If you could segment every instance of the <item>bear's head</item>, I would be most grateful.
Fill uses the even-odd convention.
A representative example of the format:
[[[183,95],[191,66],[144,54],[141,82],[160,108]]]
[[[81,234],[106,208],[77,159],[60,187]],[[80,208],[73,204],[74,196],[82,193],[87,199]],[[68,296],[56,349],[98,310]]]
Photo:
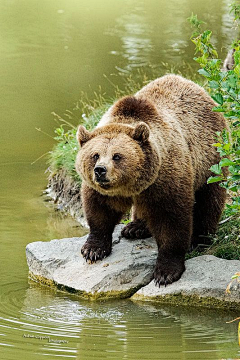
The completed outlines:
[[[77,132],[77,137],[80,147],[76,162],[76,170],[87,184],[94,189],[104,195],[115,196],[133,196],[138,194],[147,188],[153,183],[157,176],[159,168],[159,157],[154,145],[151,142],[149,138],[150,132],[148,125],[143,122],[139,122],[135,127],[129,125],[116,123],[107,125],[97,128],[91,132],[87,131],[84,127],[80,125]]]

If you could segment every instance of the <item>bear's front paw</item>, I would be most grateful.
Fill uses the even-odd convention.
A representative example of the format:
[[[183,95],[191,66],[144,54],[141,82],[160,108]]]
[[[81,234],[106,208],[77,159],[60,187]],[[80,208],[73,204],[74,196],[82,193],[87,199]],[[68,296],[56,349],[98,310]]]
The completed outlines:
[[[86,260],[86,261],[95,262],[98,260],[101,260],[106,257],[111,253],[111,246],[106,246],[105,244],[101,244],[97,242],[94,243],[93,241],[86,241],[84,245],[83,245],[81,249],[81,253]]]
[[[139,219],[136,220],[131,222],[126,225],[121,232],[121,235],[127,239],[144,239],[152,236],[151,235],[151,234],[143,221]]]
[[[167,258],[159,258],[156,265],[153,276],[154,278],[155,285],[159,286],[164,285],[166,286],[180,279],[181,276],[185,269],[184,260],[185,259],[181,259],[173,258],[175,259]]]

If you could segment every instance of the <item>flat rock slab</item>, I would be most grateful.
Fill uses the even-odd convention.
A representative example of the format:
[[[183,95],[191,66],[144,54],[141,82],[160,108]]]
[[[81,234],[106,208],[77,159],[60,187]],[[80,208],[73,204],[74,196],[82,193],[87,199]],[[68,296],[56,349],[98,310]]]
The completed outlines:
[[[90,264],[85,261],[81,254],[81,248],[86,240],[87,236],[80,238],[69,238],[47,242],[35,242],[27,245],[26,252],[30,278],[34,280],[68,292],[75,293],[82,298],[91,299],[124,298],[131,297],[132,300],[151,301],[178,305],[182,304],[212,307],[240,308],[240,284],[237,279],[233,280],[229,288],[230,292],[226,293],[226,289],[233,275],[240,270],[240,260],[225,260],[209,255],[200,256],[186,261],[186,270],[179,281],[165,287],[157,287],[151,280],[157,257],[157,245],[153,238],[142,240],[128,240],[119,237],[123,225],[118,225],[115,229],[113,237],[113,248],[110,256],[96,263]]]
[[[174,304],[181,305],[179,304],[199,305],[211,307],[223,307],[235,309],[240,308],[240,284],[237,279],[233,280],[231,283],[231,278],[235,273],[240,272],[240,261],[236,260],[229,260],[221,259],[211,255],[203,255],[186,261],[186,270],[183,274],[180,280],[166,287],[156,287],[153,281],[152,281],[146,286],[137,291],[132,297],[133,300],[151,301]],[[229,291],[225,292],[230,282]]]
[[[115,229],[113,237],[113,247],[111,255],[101,261],[91,264],[87,263],[81,254],[81,248],[86,240],[87,236],[80,238],[69,238],[47,242],[36,242],[28,244],[26,248],[27,261],[29,268],[29,275],[33,280],[56,287],[61,290],[77,293],[80,297],[93,299],[104,298],[124,298],[129,297],[142,287],[150,283],[157,256],[157,246],[155,240],[151,238],[143,240],[127,240],[119,237],[123,225],[118,225]]]

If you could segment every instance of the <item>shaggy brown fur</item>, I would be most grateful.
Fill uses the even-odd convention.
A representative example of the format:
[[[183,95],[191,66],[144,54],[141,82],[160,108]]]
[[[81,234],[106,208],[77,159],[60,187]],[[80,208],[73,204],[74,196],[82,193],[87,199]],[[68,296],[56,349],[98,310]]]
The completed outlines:
[[[222,115],[211,111],[215,104],[202,88],[190,81],[175,75],[167,75],[150,83],[133,96],[126,97],[118,101],[109,109],[93,132],[89,132],[80,125],[77,135],[81,147],[76,162],[76,169],[83,178],[82,196],[86,217],[90,227],[90,234],[82,249],[82,253],[86,260],[96,261],[110,254],[112,245],[112,232],[124,213],[133,205],[133,221],[123,229],[122,235],[128,238],[141,238],[153,235],[158,245],[159,252],[154,275],[155,282],[159,285],[168,284],[179,279],[185,268],[184,263],[185,254],[192,242],[195,247],[199,243],[200,235],[205,235],[215,231],[225,202],[225,191],[217,184],[206,185],[207,178],[211,175],[209,168],[219,161],[219,155],[213,146],[217,131],[222,131],[227,126]]]

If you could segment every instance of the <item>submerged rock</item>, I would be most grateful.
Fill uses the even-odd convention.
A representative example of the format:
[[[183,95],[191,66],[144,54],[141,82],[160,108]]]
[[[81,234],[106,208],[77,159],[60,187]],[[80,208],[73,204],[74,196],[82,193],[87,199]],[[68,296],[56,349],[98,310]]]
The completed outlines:
[[[113,249],[111,255],[105,259],[92,264],[87,263],[81,255],[81,248],[86,240],[87,236],[80,238],[73,238],[57,240],[53,240],[49,242],[35,242],[27,245],[26,252],[30,275],[31,278],[42,283],[57,287],[58,289],[76,293],[81,297],[94,299],[101,298],[124,298],[129,297],[133,294],[141,287],[149,283],[151,279],[157,256],[157,246],[154,239],[150,239],[130,241],[119,237],[122,225],[116,227],[113,238]]]
[[[232,276],[240,270],[240,260],[224,260],[211,255],[200,256],[186,261],[186,270],[179,281],[165,287],[158,288],[151,280],[157,256],[157,246],[153,238],[141,240],[127,240],[119,236],[123,225],[117,225],[113,237],[113,247],[111,255],[104,259],[93,264],[87,263],[81,255],[81,248],[85,241],[87,236],[80,238],[70,238],[45,242],[35,242],[27,245],[26,252],[30,278],[41,283],[49,285],[68,292],[75,293],[82,298],[91,299],[124,298],[132,296],[131,300],[152,301],[177,305],[184,304],[212,307],[240,308],[240,284],[237,279],[233,280],[227,293],[226,289]]]

